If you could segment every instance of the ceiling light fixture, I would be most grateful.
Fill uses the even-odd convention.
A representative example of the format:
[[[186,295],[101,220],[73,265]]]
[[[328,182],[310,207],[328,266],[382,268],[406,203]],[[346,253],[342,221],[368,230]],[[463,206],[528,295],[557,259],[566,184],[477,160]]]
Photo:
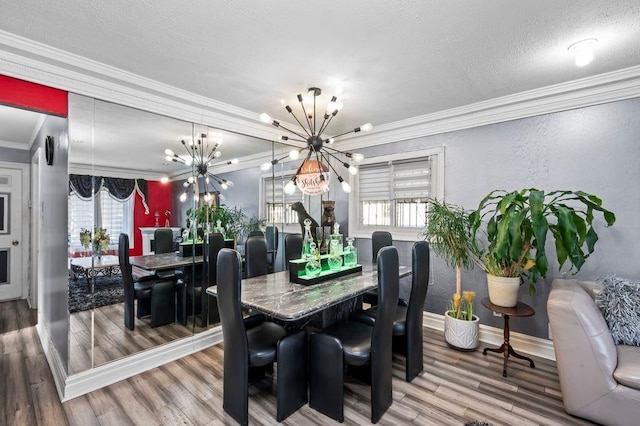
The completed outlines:
[[[183,184],[184,188],[184,192],[180,195],[180,201],[185,203],[189,188],[192,187],[194,196],[200,193],[199,188],[204,188],[204,200],[208,203],[212,202],[214,194],[218,194],[221,200],[224,200],[224,196],[220,192],[216,186],[216,184],[225,190],[234,185],[232,181],[219,177],[211,172],[211,168],[222,165],[238,164],[238,160],[234,159],[229,161],[213,164],[212,160],[221,156],[221,152],[218,149],[222,142],[220,139],[213,139],[210,144],[207,134],[201,133],[195,143],[193,139],[187,142],[184,140],[180,141],[188,153],[187,157],[179,156],[170,149],[165,149],[166,161],[171,161],[191,166],[192,170],[181,173],[175,176],[187,174],[191,174]]]
[[[285,193],[292,194],[298,188],[307,195],[316,195],[327,191],[329,187],[330,175],[329,171],[333,170],[342,186],[343,191],[347,193],[351,192],[351,187],[335,169],[329,160],[333,159],[341,164],[353,175],[357,174],[358,168],[350,162],[358,163],[365,158],[362,154],[341,151],[329,146],[334,143],[335,139],[348,134],[371,130],[373,127],[371,123],[367,123],[350,131],[324,139],[322,135],[342,107],[342,103],[337,101],[337,95],[341,91],[336,91],[327,105],[320,124],[317,119],[316,109],[318,105],[317,99],[321,94],[321,88],[311,87],[308,91],[308,96],[303,98],[301,94],[296,95],[305,119],[301,120],[294,113],[292,108],[283,101],[281,101],[288,113],[292,115],[302,130],[293,130],[286,127],[265,113],[260,115],[260,120],[289,132],[293,137],[281,136],[279,141],[294,148],[288,155],[263,164],[261,169],[266,171],[279,162],[288,157],[294,160],[300,157],[304,149],[308,150],[303,161],[298,168],[295,174],[285,187]],[[286,141],[294,141],[306,143],[306,147],[301,148],[294,145],[287,144]],[[344,156],[345,160],[339,158],[338,154]]]
[[[572,44],[568,47],[568,51],[575,54],[575,62],[576,66],[584,66],[588,64],[593,60],[594,56],[593,50],[596,42],[597,44],[597,39],[593,38],[582,40]]]

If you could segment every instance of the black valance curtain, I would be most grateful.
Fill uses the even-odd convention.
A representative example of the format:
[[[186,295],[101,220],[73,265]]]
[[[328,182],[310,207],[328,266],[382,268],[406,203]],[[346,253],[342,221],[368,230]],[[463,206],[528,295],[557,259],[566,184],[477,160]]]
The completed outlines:
[[[129,198],[134,191],[140,195],[145,210],[145,214],[149,214],[149,210],[147,202],[148,190],[148,186],[146,180],[142,179],[129,179],[105,177],[88,175],[79,175],[71,174],[69,177],[69,194],[75,192],[81,199],[90,199],[92,195],[98,193],[104,186],[114,198],[121,200]]]

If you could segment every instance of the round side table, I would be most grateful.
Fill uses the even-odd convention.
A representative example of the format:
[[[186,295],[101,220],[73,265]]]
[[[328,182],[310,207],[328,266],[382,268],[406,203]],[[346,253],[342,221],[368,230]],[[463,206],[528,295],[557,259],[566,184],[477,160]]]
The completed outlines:
[[[486,355],[488,351],[504,354],[503,369],[503,376],[507,378],[507,362],[510,355],[516,358],[529,361],[531,368],[536,368],[532,359],[516,353],[509,341],[510,336],[509,325],[509,317],[532,317],[535,313],[534,309],[530,306],[522,302],[518,302],[515,307],[504,307],[496,305],[490,302],[488,297],[481,301],[482,305],[491,311],[502,314],[504,321],[504,326],[503,330],[504,338],[504,342],[500,347],[495,349],[491,348],[485,348],[482,355]]]

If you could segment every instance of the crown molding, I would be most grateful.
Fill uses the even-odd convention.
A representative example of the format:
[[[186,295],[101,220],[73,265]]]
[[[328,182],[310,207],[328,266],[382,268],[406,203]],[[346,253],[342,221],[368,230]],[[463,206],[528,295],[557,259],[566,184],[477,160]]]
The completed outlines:
[[[142,77],[138,75],[5,32],[0,30],[0,73],[96,98],[184,120],[267,140],[273,140],[276,134],[272,127],[260,122],[257,118],[258,114]],[[636,97],[640,96],[640,65],[620,70],[545,87],[377,126],[372,132],[362,133],[341,138],[341,150],[355,149],[416,138],[496,123]]]

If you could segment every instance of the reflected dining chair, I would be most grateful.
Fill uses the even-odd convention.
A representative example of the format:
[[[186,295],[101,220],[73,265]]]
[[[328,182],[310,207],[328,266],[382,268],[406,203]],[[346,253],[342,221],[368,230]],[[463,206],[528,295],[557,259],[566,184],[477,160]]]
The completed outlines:
[[[320,412],[340,422],[344,422],[344,379],[345,369],[356,377],[363,377],[371,386],[371,422],[376,424],[392,402],[392,334],[393,320],[399,292],[399,275],[398,254],[395,247],[385,247],[379,251],[377,272],[379,301],[375,324],[371,326],[360,322],[348,321],[340,322],[320,332],[313,333],[310,338],[310,406]]]
[[[129,239],[127,234],[121,233],[119,237],[118,255],[124,290],[124,322],[126,327],[131,330],[135,329],[134,309],[137,318],[151,315],[151,328],[175,322],[175,311],[176,307],[175,298],[176,285],[172,279],[147,279],[139,281],[134,281],[132,273],[132,267],[129,260]],[[137,299],[137,310],[135,310],[134,303]]]
[[[154,249],[155,254],[170,253],[174,251],[174,246],[173,233],[170,228],[157,228],[154,232]]]
[[[259,236],[252,236],[247,239],[245,246],[245,258],[246,278],[250,278],[268,274],[267,253],[267,247],[266,238]]]
[[[396,308],[393,326],[393,351],[405,355],[405,380],[410,383],[423,369],[423,314],[428,286],[430,262],[429,247],[427,242],[419,241],[414,244],[412,250],[412,282],[409,302],[400,299]],[[378,307],[374,306],[367,310],[354,312],[350,317],[351,320],[362,322],[372,326],[376,321]]]
[[[210,286],[216,285],[217,263],[217,258],[221,249],[225,247],[224,235],[220,233],[213,233],[208,236],[205,255],[207,260],[206,267],[206,271],[202,274],[202,278],[198,286],[194,282],[187,286],[187,292],[189,296],[188,303],[194,303],[194,312],[196,316],[199,312],[201,316],[201,326],[206,327],[210,324],[218,322],[219,318],[216,301],[206,293],[206,289]]]
[[[217,264],[217,297],[223,335],[224,349],[223,398],[223,410],[242,425],[248,425],[248,382],[262,376],[267,371],[273,371],[273,363],[277,362],[276,375],[277,410],[276,418],[279,423],[307,402],[307,374],[306,331],[299,331],[289,334],[283,327],[272,322],[263,321],[264,316],[254,316],[244,321],[241,306],[241,257],[237,251],[225,248],[219,252]]]
[[[303,238],[301,234],[287,234],[284,240],[285,260],[284,258],[285,265],[285,269],[288,270],[289,268],[289,261],[294,259],[298,259],[301,257],[303,242]]]
[[[267,258],[268,272],[271,273],[275,271],[275,265],[279,243],[279,232],[278,227],[274,226],[267,226],[265,231],[265,235],[267,246]]]

